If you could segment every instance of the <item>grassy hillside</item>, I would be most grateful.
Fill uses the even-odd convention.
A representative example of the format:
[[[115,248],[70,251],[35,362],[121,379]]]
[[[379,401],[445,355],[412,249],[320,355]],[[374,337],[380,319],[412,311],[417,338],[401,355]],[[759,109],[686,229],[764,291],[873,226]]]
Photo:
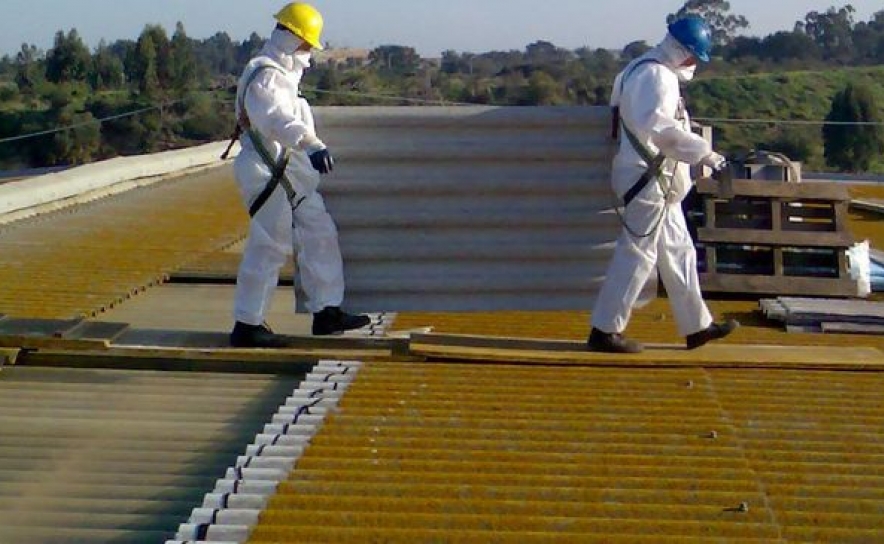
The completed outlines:
[[[873,91],[883,120],[884,118],[884,67],[835,69],[816,72],[791,72],[732,77],[701,77],[688,87],[687,94],[689,105],[694,117],[737,119],[774,119],[792,121],[821,121],[828,114],[833,96],[850,82],[868,84]],[[791,156],[806,154],[809,169],[824,170],[821,125],[755,124],[737,124],[710,122],[714,127],[718,147],[736,153],[755,148],[767,149],[778,148]],[[875,172],[884,172],[884,159],[878,161]]]

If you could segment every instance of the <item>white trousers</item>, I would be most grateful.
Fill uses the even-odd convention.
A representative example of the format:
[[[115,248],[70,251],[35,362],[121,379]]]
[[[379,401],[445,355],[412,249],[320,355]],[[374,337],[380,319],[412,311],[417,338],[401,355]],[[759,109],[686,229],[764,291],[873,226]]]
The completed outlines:
[[[305,198],[293,212],[284,190],[280,185],[251,221],[241,263],[238,271],[234,307],[234,317],[236,321],[254,325],[263,324],[279,279],[279,272],[289,256],[294,253],[302,287],[307,297],[306,308],[314,314],[328,306],[341,306],[345,290],[342,259],[336,225],[327,210],[322,196],[316,191],[308,191]],[[248,208],[263,188],[263,184],[254,182],[255,175],[260,168],[246,164],[237,164],[237,177],[245,204]],[[266,184],[266,176],[260,176]]]
[[[623,333],[630,319],[632,310],[656,265],[666,291],[681,335],[686,336],[711,326],[713,319],[702,297],[697,269],[697,258],[680,203],[666,203],[658,191],[646,191],[629,205],[624,213],[625,221],[636,234],[645,234],[652,230],[662,211],[663,216],[658,229],[651,235],[644,238],[635,237],[624,228],[620,236],[602,288],[591,315],[591,326],[608,333]]]

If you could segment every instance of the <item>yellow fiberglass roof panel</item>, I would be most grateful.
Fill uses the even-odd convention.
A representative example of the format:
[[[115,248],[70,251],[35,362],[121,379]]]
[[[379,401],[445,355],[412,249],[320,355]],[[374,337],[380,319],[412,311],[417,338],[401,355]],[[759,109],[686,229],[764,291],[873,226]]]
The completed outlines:
[[[417,365],[377,363],[365,367],[262,516],[250,543],[306,540],[328,542],[674,542],[874,541],[884,502],[884,413],[880,407],[884,375],[846,372],[668,370],[435,364]]]

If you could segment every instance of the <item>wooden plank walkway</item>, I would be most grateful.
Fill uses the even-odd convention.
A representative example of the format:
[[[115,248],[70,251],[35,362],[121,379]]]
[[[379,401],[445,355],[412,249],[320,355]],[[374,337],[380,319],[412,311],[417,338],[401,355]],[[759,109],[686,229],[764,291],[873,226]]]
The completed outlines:
[[[0,335],[0,347],[25,350],[24,363],[61,366],[69,353],[78,352],[80,365],[90,368],[144,368],[148,363],[164,369],[266,372],[302,372],[305,366],[326,359],[373,361],[471,361],[491,364],[504,363],[537,364],[562,366],[757,368],[842,370],[884,370],[884,352],[874,347],[823,347],[711,344],[692,352],[679,344],[648,344],[644,354],[618,355],[588,352],[584,343],[580,341],[441,334],[413,331],[389,337],[291,337],[292,347],[285,349],[237,349],[228,347],[226,333],[209,332],[140,330],[127,329],[121,336],[118,325],[95,323],[88,329],[108,331],[114,338],[78,339],[54,334],[52,324],[28,321],[44,335],[21,330],[21,323],[13,320],[15,335]],[[82,323],[73,327],[83,329]]]
[[[538,340],[449,335],[413,335],[409,348],[410,354],[434,360],[489,362],[576,366],[753,368],[839,370],[884,370],[884,352],[874,348],[813,347],[709,344],[700,349],[689,351],[678,345],[651,344],[643,353],[631,355],[617,355],[587,352],[583,342]]]

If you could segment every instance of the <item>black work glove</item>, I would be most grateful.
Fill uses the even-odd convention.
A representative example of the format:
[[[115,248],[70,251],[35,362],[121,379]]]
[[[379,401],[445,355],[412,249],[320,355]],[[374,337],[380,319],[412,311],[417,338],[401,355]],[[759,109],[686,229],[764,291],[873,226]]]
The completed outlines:
[[[718,180],[719,180],[730,174],[731,168],[730,162],[722,162],[712,169],[712,178]]]
[[[334,169],[334,160],[328,149],[323,149],[310,154],[309,157],[313,168],[322,174],[328,174]]]

